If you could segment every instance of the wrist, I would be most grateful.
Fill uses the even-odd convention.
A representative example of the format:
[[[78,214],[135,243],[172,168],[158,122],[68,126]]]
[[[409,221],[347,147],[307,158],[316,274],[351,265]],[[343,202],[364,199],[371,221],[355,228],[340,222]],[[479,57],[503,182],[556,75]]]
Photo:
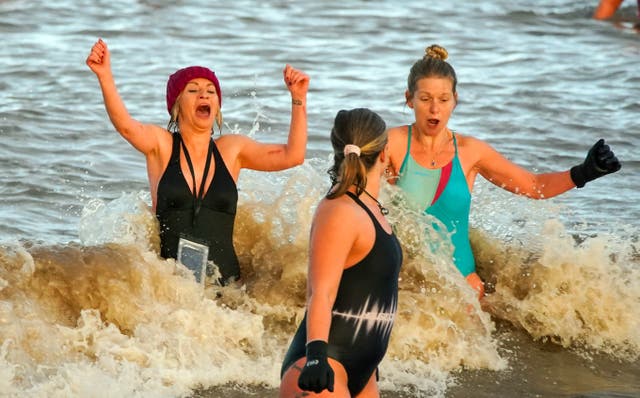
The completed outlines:
[[[302,99],[292,98],[292,105],[295,106],[302,106],[304,105],[304,101]]]
[[[307,360],[312,359],[321,359],[327,357],[328,347],[328,343],[324,341],[320,340],[314,340],[307,343],[306,346],[306,354]]]
[[[583,188],[587,181],[583,168],[583,165],[579,165],[572,167],[570,170],[570,175],[573,182],[576,186],[578,188]]]

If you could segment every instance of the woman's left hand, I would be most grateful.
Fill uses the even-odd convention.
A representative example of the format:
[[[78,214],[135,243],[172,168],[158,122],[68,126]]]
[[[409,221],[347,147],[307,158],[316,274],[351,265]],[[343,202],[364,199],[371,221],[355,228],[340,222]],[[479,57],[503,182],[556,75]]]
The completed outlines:
[[[284,80],[287,87],[291,94],[293,100],[297,100],[302,101],[303,104],[306,104],[306,96],[310,79],[308,75],[301,71],[292,67],[291,65],[287,64],[283,71]]]

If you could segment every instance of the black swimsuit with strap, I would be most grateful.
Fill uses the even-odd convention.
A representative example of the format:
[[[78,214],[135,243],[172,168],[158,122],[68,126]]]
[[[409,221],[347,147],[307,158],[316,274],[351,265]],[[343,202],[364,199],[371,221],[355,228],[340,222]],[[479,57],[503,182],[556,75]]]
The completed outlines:
[[[375,242],[369,253],[359,262],[343,271],[333,308],[328,343],[328,356],[340,362],[347,372],[349,390],[353,397],[362,391],[386,353],[397,307],[398,289],[398,278],[402,261],[402,252],[401,247],[395,235],[386,232],[366,205],[351,192],[346,192],[352,199],[367,212],[373,223],[375,230]],[[281,375],[296,361],[306,355],[305,349],[307,337],[306,330],[307,314],[303,319],[284,358]]]
[[[239,263],[233,245],[233,231],[238,198],[236,185],[223,160],[213,139],[210,142],[207,166],[212,154],[215,166],[214,175],[206,194],[203,189],[209,169],[205,165],[205,171],[198,195],[194,195],[191,191],[180,166],[180,151],[182,140],[179,133],[174,133],[172,153],[169,163],[159,182],[157,193],[156,215],[160,224],[161,256],[165,258],[176,258],[179,240],[181,236],[209,245],[209,260],[218,266],[223,284],[230,279],[237,279],[240,275]],[[188,153],[183,145],[184,153],[193,174],[192,167]]]

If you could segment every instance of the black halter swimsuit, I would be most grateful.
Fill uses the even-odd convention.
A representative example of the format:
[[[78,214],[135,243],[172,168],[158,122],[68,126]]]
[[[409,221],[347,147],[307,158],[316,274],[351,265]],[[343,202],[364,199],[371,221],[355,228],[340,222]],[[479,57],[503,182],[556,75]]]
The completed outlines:
[[[182,140],[179,133],[174,133],[172,154],[168,165],[159,182],[157,193],[156,215],[160,223],[161,256],[165,258],[177,258],[178,244],[181,235],[209,245],[209,259],[217,265],[222,276],[221,283],[240,277],[240,270],[237,257],[233,245],[233,230],[238,198],[238,194],[235,182],[226,167],[213,139],[209,147],[215,162],[215,172],[208,190],[201,198],[194,196],[188,185],[180,165],[180,149]],[[203,184],[206,179],[206,174],[203,178]]]
[[[340,362],[344,367],[348,376],[348,388],[353,397],[362,391],[386,353],[397,307],[398,289],[398,278],[403,256],[401,247],[395,235],[387,233],[364,203],[351,192],[346,193],[365,210],[373,221],[376,233],[375,242],[370,252],[358,263],[344,270],[340,282],[333,308],[328,343],[328,356]],[[296,361],[306,355],[305,348],[307,338],[306,333],[306,319],[306,313],[284,358],[281,375]]]

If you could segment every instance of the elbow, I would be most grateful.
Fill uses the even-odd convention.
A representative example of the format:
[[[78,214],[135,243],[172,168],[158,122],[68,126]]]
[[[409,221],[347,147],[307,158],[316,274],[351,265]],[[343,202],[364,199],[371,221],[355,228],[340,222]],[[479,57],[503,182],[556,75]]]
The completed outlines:
[[[287,165],[289,168],[299,166],[303,164],[305,159],[306,149],[300,150],[287,152]]]
[[[297,156],[292,159],[292,167],[294,167],[302,165],[304,163],[305,157],[303,153],[301,156]]]
[[[117,125],[116,130],[125,140],[130,141],[131,141],[132,136],[134,135],[134,131],[132,129],[125,127],[118,126]]]

